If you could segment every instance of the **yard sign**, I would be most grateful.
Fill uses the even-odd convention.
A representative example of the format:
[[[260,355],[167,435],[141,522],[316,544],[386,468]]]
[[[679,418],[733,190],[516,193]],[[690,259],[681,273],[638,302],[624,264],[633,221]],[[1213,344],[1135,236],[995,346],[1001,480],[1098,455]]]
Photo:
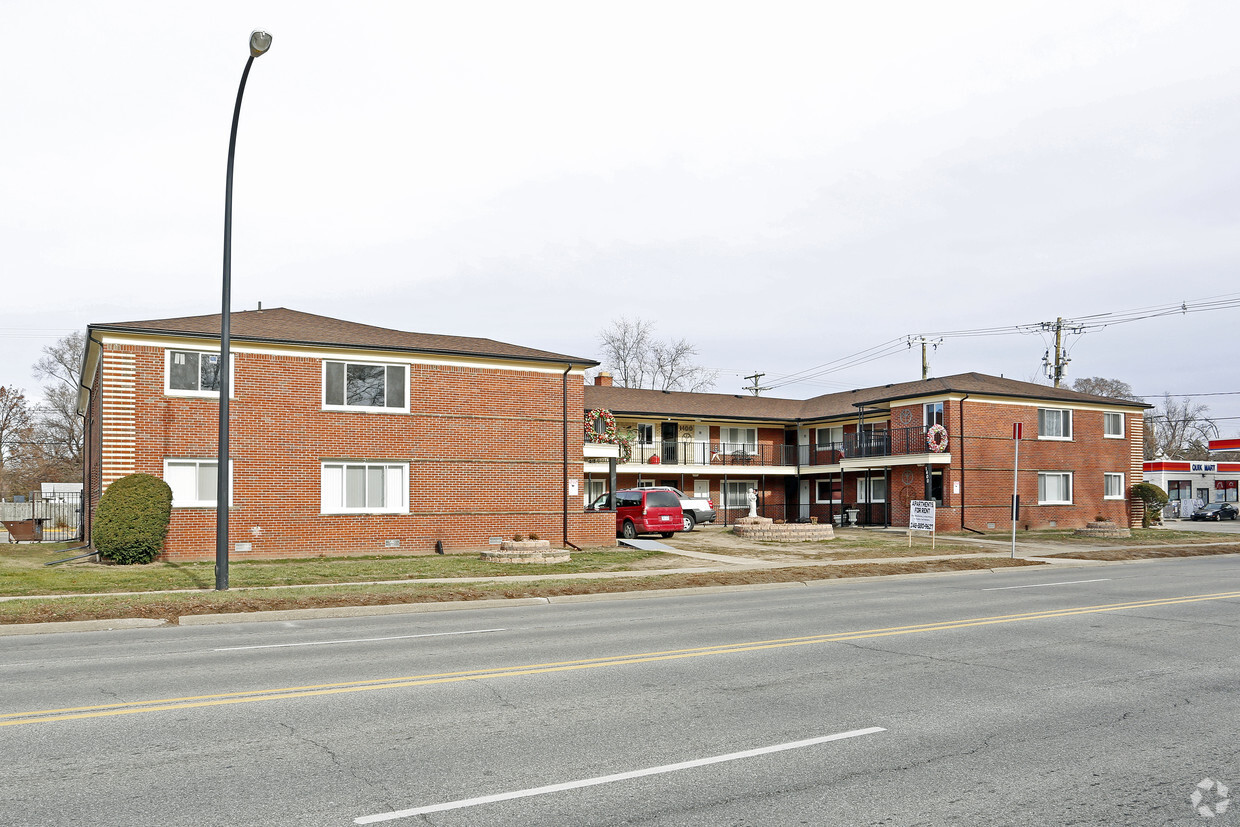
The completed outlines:
[[[935,500],[911,500],[910,505],[909,528],[909,546],[911,547],[912,536],[914,531],[931,531],[932,549],[935,544]]]

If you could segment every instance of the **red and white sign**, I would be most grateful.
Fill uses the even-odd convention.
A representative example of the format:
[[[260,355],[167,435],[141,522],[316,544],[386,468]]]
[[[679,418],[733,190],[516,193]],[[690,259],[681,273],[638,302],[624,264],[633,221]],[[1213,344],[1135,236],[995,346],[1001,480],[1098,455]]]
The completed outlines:
[[[1013,424],[1013,440],[1019,440],[1023,438],[1023,423],[1017,422]]]

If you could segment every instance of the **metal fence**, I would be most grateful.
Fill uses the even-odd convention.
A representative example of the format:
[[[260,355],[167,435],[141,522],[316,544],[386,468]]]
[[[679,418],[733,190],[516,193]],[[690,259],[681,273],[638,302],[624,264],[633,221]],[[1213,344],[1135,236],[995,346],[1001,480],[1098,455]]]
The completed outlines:
[[[81,492],[58,492],[46,495],[34,491],[22,502],[0,502],[0,522],[3,526],[7,543],[18,539],[51,542],[73,541],[82,539],[82,508],[83,498]]]
[[[768,443],[739,443],[684,441],[671,442],[666,441],[658,443],[640,443],[633,446],[631,462],[646,464],[733,466],[796,466],[796,446]]]

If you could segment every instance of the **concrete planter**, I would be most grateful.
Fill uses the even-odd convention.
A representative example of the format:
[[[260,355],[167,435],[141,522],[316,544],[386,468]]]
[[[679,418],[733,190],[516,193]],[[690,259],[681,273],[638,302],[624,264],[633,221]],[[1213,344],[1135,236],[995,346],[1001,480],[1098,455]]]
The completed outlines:
[[[1090,521],[1085,528],[1077,529],[1072,533],[1076,536],[1080,536],[1104,538],[1127,538],[1132,536],[1129,528],[1120,526],[1110,521]]]
[[[552,549],[548,540],[503,540],[498,550],[487,549],[481,553],[480,559],[496,562],[511,563],[557,563],[570,561],[570,553],[564,549]]]

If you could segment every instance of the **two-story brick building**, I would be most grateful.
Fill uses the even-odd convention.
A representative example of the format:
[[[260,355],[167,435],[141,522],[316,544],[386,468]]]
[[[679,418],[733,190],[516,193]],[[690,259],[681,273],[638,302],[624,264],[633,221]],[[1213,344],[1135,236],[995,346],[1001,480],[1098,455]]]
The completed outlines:
[[[1029,528],[1078,527],[1101,516],[1125,525],[1140,523],[1140,503],[1131,501],[1130,486],[1142,480],[1143,404],[974,373],[860,389],[799,400],[741,395],[667,392],[614,387],[605,373],[585,389],[585,411],[610,411],[628,445],[616,468],[617,486],[670,485],[714,500],[727,522],[747,512],[747,490],[756,488],[762,515],[785,520],[855,521],[863,525],[907,525],[910,500],[935,500],[940,530],[1009,530],[1015,456],[1013,424],[1023,428],[1019,464],[1020,526]],[[587,462],[585,502],[607,489],[610,469],[603,462]]]
[[[535,533],[558,544],[614,545],[614,522],[609,515],[583,514],[576,492],[583,475],[582,391],[584,371],[595,361],[485,339],[410,333],[277,308],[231,314],[230,460],[231,464],[230,548],[232,556],[295,556],[399,550],[425,552],[489,546],[501,537]],[[101,494],[116,478],[139,471],[163,478],[173,489],[173,511],[163,559],[207,559],[213,556],[216,508],[220,315],[89,325],[78,408],[85,421],[87,530]]]

